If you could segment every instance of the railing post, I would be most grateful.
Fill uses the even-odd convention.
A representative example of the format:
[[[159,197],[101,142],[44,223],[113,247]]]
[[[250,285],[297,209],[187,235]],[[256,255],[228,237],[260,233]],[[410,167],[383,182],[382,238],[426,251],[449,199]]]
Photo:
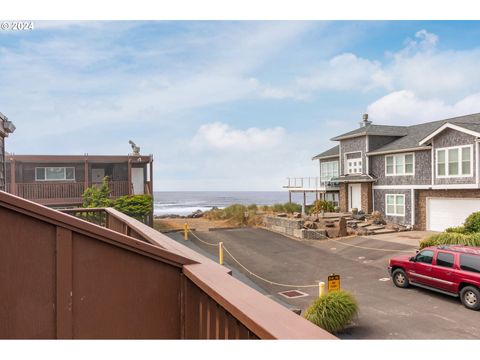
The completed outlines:
[[[184,223],[184,240],[187,241],[188,239],[188,223]]]

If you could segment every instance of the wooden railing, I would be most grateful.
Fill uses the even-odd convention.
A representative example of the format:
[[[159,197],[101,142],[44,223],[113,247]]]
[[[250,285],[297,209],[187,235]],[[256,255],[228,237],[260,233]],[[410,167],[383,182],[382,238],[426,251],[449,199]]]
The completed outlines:
[[[55,199],[80,199],[84,190],[84,184],[77,182],[61,182],[49,183],[38,182],[34,183],[16,183],[16,195],[26,199],[32,200]]]
[[[228,269],[219,265],[151,228],[113,209],[85,209],[84,219],[90,213],[103,213],[105,217],[105,228],[0,191],[0,222],[3,226],[0,241],[0,263],[7,272],[0,277],[0,294],[4,294],[0,308],[0,338],[32,339],[71,338],[88,339],[296,339],[335,339],[335,337],[232,277]]]
[[[77,200],[81,202],[82,195],[85,189],[85,184],[82,182],[36,182],[34,183],[16,183],[15,186],[16,191],[15,194],[29,200],[70,200]],[[128,181],[110,181],[109,185],[112,197],[117,197],[127,195],[129,194],[129,185]],[[11,184],[7,182],[7,192],[14,193]],[[102,184],[96,183],[92,183],[89,185],[96,185],[100,186]]]

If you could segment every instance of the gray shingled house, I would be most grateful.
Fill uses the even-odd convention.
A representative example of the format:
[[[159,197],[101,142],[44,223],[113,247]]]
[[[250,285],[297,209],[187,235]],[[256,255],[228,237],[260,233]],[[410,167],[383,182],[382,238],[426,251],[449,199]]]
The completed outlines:
[[[5,191],[6,183],[6,168],[5,153],[6,155],[5,146],[5,138],[11,133],[15,132],[15,127],[13,123],[9,121],[7,117],[0,112],[0,191]]]
[[[389,126],[372,124],[366,113],[359,128],[331,139],[340,144],[312,158],[320,162],[321,177],[325,179],[328,169],[339,169],[335,174],[329,173],[331,180],[339,183],[338,194],[340,211],[351,211],[354,207],[369,213],[375,210],[380,211],[388,221],[404,225],[411,225],[416,229],[441,231],[448,227],[461,225],[467,216],[474,211],[480,211],[480,182],[479,169],[480,113],[410,126]]]

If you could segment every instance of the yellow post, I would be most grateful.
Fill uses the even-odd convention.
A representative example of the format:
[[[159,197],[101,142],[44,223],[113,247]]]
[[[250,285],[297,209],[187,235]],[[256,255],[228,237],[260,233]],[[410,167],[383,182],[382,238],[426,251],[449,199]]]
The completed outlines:
[[[220,242],[219,245],[219,264],[222,265],[223,265],[224,260],[223,243],[224,242]]]
[[[184,240],[187,241],[188,239],[188,223],[184,223]]]
[[[319,297],[323,297],[321,296],[325,295],[325,283],[323,282],[319,282]]]

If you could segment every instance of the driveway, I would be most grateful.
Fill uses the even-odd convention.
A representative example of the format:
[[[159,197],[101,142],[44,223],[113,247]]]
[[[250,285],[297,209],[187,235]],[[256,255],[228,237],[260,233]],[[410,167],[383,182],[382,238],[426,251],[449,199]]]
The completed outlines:
[[[354,294],[358,301],[360,313],[354,324],[338,336],[345,339],[478,339],[480,335],[480,328],[478,324],[480,312],[474,312],[463,307],[458,299],[418,288],[401,289],[394,286],[388,277],[387,268],[389,258],[397,254],[414,253],[417,246],[409,241],[390,241],[376,238],[356,237],[337,241],[329,240],[320,241],[316,240],[306,241],[295,240],[266,230],[247,228],[243,229],[225,230],[196,233],[200,238],[211,243],[223,242],[225,247],[247,268],[258,275],[275,282],[298,285],[315,284],[319,281],[327,282],[328,274],[335,273],[341,275],[341,288]],[[318,294],[318,288],[298,288],[309,296],[293,299],[283,298],[278,292],[297,288],[281,287],[264,282],[249,275],[226,254],[224,259],[230,267],[245,274],[268,294],[280,298],[285,302],[304,311]],[[180,233],[167,234],[180,242],[201,249],[215,258],[218,250],[214,247],[205,245],[194,239],[184,243]]]

